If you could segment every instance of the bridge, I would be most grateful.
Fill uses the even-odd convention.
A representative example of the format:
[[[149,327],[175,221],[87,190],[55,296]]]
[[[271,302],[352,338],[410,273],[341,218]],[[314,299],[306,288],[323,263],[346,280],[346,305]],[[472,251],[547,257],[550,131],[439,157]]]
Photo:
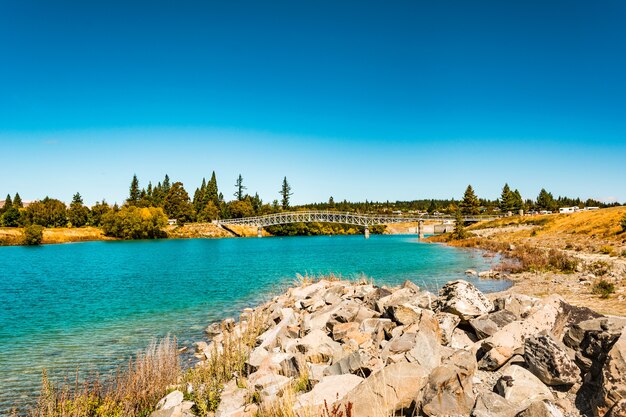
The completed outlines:
[[[252,226],[258,228],[258,236],[262,237],[262,228],[269,226],[294,223],[308,223],[312,222],[327,223],[336,223],[361,226],[365,228],[365,238],[369,238],[369,227],[372,226],[411,222],[418,222],[419,238],[423,237],[423,223],[425,220],[454,221],[455,217],[448,215],[428,215],[406,216],[400,215],[366,214],[331,211],[295,211],[293,212],[283,212],[259,216],[229,219],[221,219],[214,222],[219,225],[233,225]],[[496,216],[479,215],[463,216],[464,222],[474,222],[497,219]]]

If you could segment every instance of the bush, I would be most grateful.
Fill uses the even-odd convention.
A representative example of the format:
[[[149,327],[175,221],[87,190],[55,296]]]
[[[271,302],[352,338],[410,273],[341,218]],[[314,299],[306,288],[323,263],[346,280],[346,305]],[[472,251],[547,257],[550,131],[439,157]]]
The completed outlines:
[[[594,284],[592,288],[592,293],[600,296],[600,297],[605,299],[615,292],[615,287],[613,283],[611,283],[604,279],[601,279]]]
[[[612,255],[614,251],[614,249],[612,246],[608,245],[604,245],[599,249],[600,253],[608,255]]]
[[[161,208],[140,208],[132,206],[126,206],[116,212],[112,211],[105,214],[102,219],[102,227],[105,235],[126,239],[150,239],[164,237],[164,233],[162,229],[167,225],[167,217]]]
[[[626,214],[622,217],[621,222],[622,232],[626,232]]]
[[[39,225],[32,225],[25,228],[24,233],[24,244],[30,246],[41,245],[43,238],[43,232],[44,228]]]
[[[24,220],[25,224],[35,224],[47,227],[63,227],[67,226],[67,210],[65,204],[58,200],[46,197],[44,200],[30,204],[24,212]]]

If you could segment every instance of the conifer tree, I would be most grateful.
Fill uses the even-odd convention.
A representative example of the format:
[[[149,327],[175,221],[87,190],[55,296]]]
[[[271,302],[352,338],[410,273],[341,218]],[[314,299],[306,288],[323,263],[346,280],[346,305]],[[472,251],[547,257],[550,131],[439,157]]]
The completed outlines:
[[[554,210],[556,205],[553,195],[542,188],[537,198],[536,205],[541,210]]]
[[[205,205],[211,200],[217,208],[220,204],[219,192],[216,177],[215,171],[213,171],[211,178],[207,184],[206,189],[204,201]]]
[[[166,196],[171,187],[170,182],[169,176],[166,174],[162,185],[163,191]]]
[[[238,201],[242,201],[244,197],[243,190],[247,188],[248,187],[243,186],[243,179],[241,174],[240,173],[236,181],[235,188],[236,186],[236,191],[234,195]]]
[[[452,233],[452,238],[455,239],[465,239],[467,236],[467,232],[465,231],[464,220],[462,216],[461,210],[457,210],[455,213],[455,225],[454,229]]]
[[[475,215],[479,213],[479,201],[471,185],[468,186],[464,194],[463,199],[460,204],[462,214],[471,215]]]
[[[281,189],[279,193],[282,197],[282,206],[283,210],[285,210],[289,208],[290,198],[293,194],[291,191],[291,187],[288,182],[286,177],[284,177],[284,178]]]
[[[329,208],[335,208],[335,204],[333,196],[330,196],[328,203]]]
[[[517,189],[515,189],[512,194],[512,210],[515,212],[520,212],[518,211],[524,209],[524,202],[522,197],[520,193]]]
[[[151,199],[152,198],[153,188],[151,182],[151,180],[148,184],[147,191],[146,189],[147,197]]]
[[[136,175],[133,175],[133,179],[132,179],[129,191],[129,197],[127,200],[127,204],[131,206],[135,205],[139,202],[140,196],[139,183]]]
[[[68,211],[67,212],[67,216],[69,221],[73,227],[81,227],[87,224],[89,217],[90,212],[88,208],[83,205],[83,199],[78,191],[73,197],[72,202]]]
[[[19,193],[16,193],[14,198],[13,201],[13,206],[16,208],[23,208],[23,203]]]
[[[250,200],[255,214],[259,214],[261,210],[263,203],[262,199],[259,197],[258,193],[255,193],[255,194]]]
[[[505,184],[502,190],[501,196],[499,200],[499,208],[502,213],[506,213],[514,210],[513,205],[513,195],[507,182]]]
[[[171,187],[164,201],[164,211],[170,218],[177,219],[178,223],[182,224],[193,220],[194,213],[192,205],[187,192],[181,182],[175,182]]]
[[[3,211],[5,211],[12,207],[12,200],[10,194],[7,194],[7,196],[4,203]]]

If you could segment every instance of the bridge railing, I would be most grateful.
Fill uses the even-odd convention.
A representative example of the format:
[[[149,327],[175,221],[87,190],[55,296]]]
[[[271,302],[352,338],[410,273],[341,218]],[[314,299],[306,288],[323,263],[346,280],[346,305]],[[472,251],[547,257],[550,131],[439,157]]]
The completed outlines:
[[[363,226],[369,226],[398,223],[411,222],[418,222],[426,220],[453,220],[455,217],[448,215],[427,215],[427,214],[415,216],[374,214],[368,214],[349,212],[327,211],[294,211],[288,212],[273,213],[266,215],[232,219],[221,219],[215,222],[218,224],[258,226],[264,227],[274,225],[303,222],[339,223]],[[498,216],[480,215],[473,215],[471,216],[464,216],[464,221],[473,222],[496,219]]]

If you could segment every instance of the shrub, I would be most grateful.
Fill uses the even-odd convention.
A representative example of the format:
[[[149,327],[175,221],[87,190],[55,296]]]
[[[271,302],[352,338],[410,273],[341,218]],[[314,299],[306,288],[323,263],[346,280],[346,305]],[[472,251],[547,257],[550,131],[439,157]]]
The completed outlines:
[[[125,239],[147,239],[163,237],[164,234],[162,230],[167,224],[167,217],[161,208],[140,208],[132,206],[126,206],[116,212],[112,211],[105,214],[102,219],[102,226],[103,230],[106,235]]]
[[[626,215],[625,213],[621,220],[621,222],[620,224],[622,228],[622,232],[626,232]]]
[[[604,279],[601,279],[594,284],[592,288],[592,293],[600,296],[600,297],[605,299],[615,292],[615,288],[614,284]]]
[[[588,266],[589,273],[590,272],[597,276],[603,276],[607,274],[610,270],[610,266],[607,262],[601,261],[597,261],[592,263]]]
[[[614,249],[612,246],[608,245],[604,245],[598,250],[603,254],[612,255],[614,251]]]
[[[24,233],[24,239],[23,243],[30,246],[41,245],[43,238],[43,232],[44,228],[39,225],[32,225],[25,228]]]

